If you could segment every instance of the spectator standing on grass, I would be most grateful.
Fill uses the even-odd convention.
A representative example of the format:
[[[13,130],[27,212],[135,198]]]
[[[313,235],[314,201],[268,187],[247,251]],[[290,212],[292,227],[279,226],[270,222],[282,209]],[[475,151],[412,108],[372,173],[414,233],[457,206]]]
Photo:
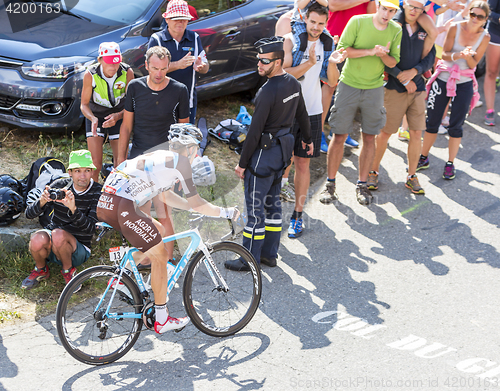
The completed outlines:
[[[283,70],[284,53],[282,37],[263,38],[255,43],[258,55],[258,72],[260,76],[265,76],[269,79],[256,94],[254,115],[244,144],[239,163],[235,168],[236,175],[244,180],[245,200],[248,218],[243,234],[243,244],[252,254],[258,263],[263,263],[271,267],[276,265],[282,225],[282,209],[279,197],[283,170],[290,162],[294,145],[294,137],[290,131],[295,117],[299,122],[304,149],[307,143],[308,155],[313,153],[310,125],[299,82]],[[240,259],[225,262],[225,268],[237,271],[250,271],[249,266]]]
[[[393,20],[401,24],[402,32],[400,61],[394,68],[386,67],[388,80],[385,86],[384,99],[384,106],[387,111],[387,120],[379,135],[376,136],[376,146],[375,157],[368,176],[367,186],[369,190],[377,190],[380,164],[386,150],[390,135],[397,133],[400,124],[405,114],[409,125],[408,162],[408,174],[405,185],[415,194],[425,194],[424,189],[420,186],[416,173],[417,166],[421,150],[421,140],[422,132],[425,128],[425,110],[426,102],[425,84],[422,74],[433,67],[436,49],[432,48],[430,53],[422,59],[422,54],[427,33],[416,21],[424,11],[425,0],[405,0],[403,8],[395,16]]]
[[[101,186],[91,178],[95,167],[89,150],[78,150],[70,153],[68,171],[70,178],[60,178],[44,189],[39,200],[31,205],[26,210],[26,217],[32,219],[40,216],[49,205],[53,203],[53,212],[49,227],[35,232],[30,238],[29,249],[35,261],[35,268],[22,283],[22,289],[31,289],[38,285],[40,281],[48,279],[50,275],[47,261],[63,266],[61,272],[66,284],[75,276],[77,267],[84,263],[90,256],[91,239],[95,231],[95,223],[97,222],[96,209],[101,192]],[[50,197],[49,189],[60,189],[63,198],[55,200]]]
[[[92,155],[93,163],[96,168],[92,177],[94,181],[98,181],[103,159],[103,145],[107,136],[113,152],[113,160],[117,158],[118,146],[118,141],[124,110],[126,89],[130,81],[135,77],[131,68],[123,62],[119,45],[114,42],[103,42],[99,47],[99,55],[97,64],[92,65],[85,73],[81,98],[81,111],[86,118],[85,123],[88,148]]]
[[[488,0],[491,11],[489,18],[488,30],[491,37],[486,53],[486,73],[483,87],[486,104],[485,124],[489,126],[494,126],[496,114],[494,108],[495,104],[496,80],[499,75],[500,67],[500,0]]]
[[[381,0],[379,8],[375,14],[358,15],[350,19],[340,39],[337,50],[343,49],[347,50],[347,59],[342,71],[336,91],[335,102],[330,114],[329,123],[334,135],[329,145],[327,157],[327,183],[320,199],[322,203],[328,204],[336,200],[335,185],[336,176],[342,160],[344,145],[347,136],[352,130],[353,121],[358,109],[362,112],[362,146],[359,157],[358,174],[358,180],[356,188],[356,195],[359,203],[366,205],[372,202],[372,196],[366,185],[369,171],[375,154],[375,137],[385,125],[386,117],[383,105],[384,92],[383,85],[383,74],[385,66],[392,68],[399,62],[401,35],[401,26],[391,20],[399,8],[399,0]]]
[[[475,0],[469,5],[469,19],[452,26],[448,31],[443,49],[442,61],[439,62],[436,71],[427,84],[428,97],[426,130],[423,143],[422,152],[418,163],[417,170],[429,168],[429,152],[437,137],[438,129],[445,110],[451,97],[452,99],[449,129],[448,160],[444,167],[443,178],[448,180],[455,179],[455,171],[454,160],[459,150],[463,133],[463,126],[466,116],[474,107],[479,98],[477,81],[474,74],[475,69],[485,52],[490,40],[490,36],[485,28],[490,10],[487,2]]]
[[[168,150],[168,140],[170,125],[177,123],[187,123],[189,119],[189,103],[187,87],[183,84],[167,76],[171,57],[167,48],[156,46],[147,50],[145,58],[145,65],[150,75],[130,81],[127,91],[123,121],[120,131],[119,146],[117,165],[126,160],[130,136],[133,130],[132,146],[129,158],[132,159],[142,154],[156,150]],[[172,235],[174,231],[169,210],[161,203],[154,201],[155,209],[158,218],[166,230],[166,235]],[[173,242],[168,242],[165,247],[172,255],[174,246]],[[143,206],[145,213],[150,214],[151,202]]]
[[[284,70],[299,80],[310,123],[312,140],[314,145],[314,151],[311,156],[306,149],[302,148],[300,124],[296,122],[293,128],[293,133],[295,137],[294,158],[295,170],[294,182],[295,186],[295,207],[290,222],[287,237],[296,238],[303,234],[303,223],[302,214],[310,182],[310,158],[316,157],[320,155],[322,128],[322,116],[323,108],[321,98],[321,77],[326,77],[330,86],[335,86],[338,80],[339,74],[337,63],[342,62],[347,54],[344,50],[333,52],[328,58],[324,43],[327,39],[331,41],[329,47],[333,48],[333,38],[328,34],[322,33],[328,19],[328,9],[318,4],[313,4],[308,9],[305,16],[305,22],[308,42],[304,52],[300,52],[300,42],[297,34],[290,33],[285,36],[284,47],[285,56],[284,63]]]
[[[182,0],[172,0],[168,3],[166,11],[163,15],[168,25],[160,32],[153,34],[149,40],[148,49],[155,46],[161,46],[167,48],[171,55],[171,61],[168,72],[170,77],[182,83],[188,88],[190,113],[189,118],[189,123],[195,124],[197,105],[196,83],[197,73],[206,74],[209,69],[209,64],[198,33],[186,29],[188,22],[192,17],[189,11],[188,4]]]

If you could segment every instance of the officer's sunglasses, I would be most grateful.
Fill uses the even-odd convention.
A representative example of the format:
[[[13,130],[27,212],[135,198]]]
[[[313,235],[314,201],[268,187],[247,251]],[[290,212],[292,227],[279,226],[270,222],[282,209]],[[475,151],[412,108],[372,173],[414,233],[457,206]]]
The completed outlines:
[[[260,61],[262,64],[267,65],[268,65],[277,60],[279,59],[277,58],[270,59],[266,58],[261,58],[257,55],[258,62]]]
[[[480,21],[484,21],[486,18],[486,16],[484,15],[479,15],[475,13],[472,11],[470,11],[470,18],[476,18]]]

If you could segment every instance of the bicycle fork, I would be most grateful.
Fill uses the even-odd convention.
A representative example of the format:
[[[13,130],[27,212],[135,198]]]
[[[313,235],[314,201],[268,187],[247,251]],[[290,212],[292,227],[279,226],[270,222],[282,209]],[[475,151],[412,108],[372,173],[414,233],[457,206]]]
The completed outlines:
[[[214,284],[214,288],[212,291],[216,290],[218,291],[222,291],[226,293],[229,291],[229,287],[218,269],[215,264],[208,248],[205,243],[199,243],[201,244],[197,247],[204,253],[205,257],[204,264]],[[215,276],[214,274],[215,271]]]

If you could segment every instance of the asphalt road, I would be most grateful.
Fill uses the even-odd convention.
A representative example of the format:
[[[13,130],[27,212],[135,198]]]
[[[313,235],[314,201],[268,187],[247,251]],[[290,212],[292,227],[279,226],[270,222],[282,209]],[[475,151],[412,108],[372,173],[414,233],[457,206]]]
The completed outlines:
[[[180,333],[168,333],[158,338],[150,332],[143,333],[135,347],[120,361],[103,367],[93,367],[81,364],[69,356],[61,345],[56,333],[54,316],[20,326],[0,329],[0,390],[121,390],[140,389],[181,390],[376,390],[500,390],[500,358],[498,328],[500,321],[497,296],[500,292],[500,199],[500,128],[483,126],[484,108],[478,108],[467,121],[462,147],[456,160],[457,178],[446,182],[441,176],[447,156],[447,136],[440,136],[430,155],[430,168],[418,174],[426,193],[423,197],[414,195],[404,187],[406,143],[392,138],[384,158],[375,203],[368,207],[359,205],[355,198],[355,182],[357,174],[357,151],[343,161],[337,183],[340,200],[336,205],[323,205],[318,201],[323,181],[313,188],[305,212],[306,231],[300,239],[293,240],[283,237],[278,268],[263,268],[264,289],[260,308],[251,323],[235,337],[217,339],[204,335],[191,325]],[[287,204],[285,226],[291,213],[291,206]],[[178,304],[172,314],[183,315]]]

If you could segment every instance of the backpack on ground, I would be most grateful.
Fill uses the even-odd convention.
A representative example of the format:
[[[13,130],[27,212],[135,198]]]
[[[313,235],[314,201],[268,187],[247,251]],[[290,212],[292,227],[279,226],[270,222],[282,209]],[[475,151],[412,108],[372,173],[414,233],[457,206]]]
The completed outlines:
[[[232,119],[227,119],[220,122],[215,129],[209,128],[208,131],[210,135],[229,145],[230,149],[234,150],[236,153],[240,154],[249,129],[249,125],[244,125],[237,121]]]
[[[32,165],[28,176],[22,181],[25,185],[25,190],[23,196],[27,208],[33,203],[38,201],[46,185],[48,185],[57,179],[64,177],[68,177],[64,163],[58,159],[51,157],[43,157],[36,160]],[[50,223],[53,210],[51,203],[50,202],[43,214],[39,216],[39,223],[45,228]]]

